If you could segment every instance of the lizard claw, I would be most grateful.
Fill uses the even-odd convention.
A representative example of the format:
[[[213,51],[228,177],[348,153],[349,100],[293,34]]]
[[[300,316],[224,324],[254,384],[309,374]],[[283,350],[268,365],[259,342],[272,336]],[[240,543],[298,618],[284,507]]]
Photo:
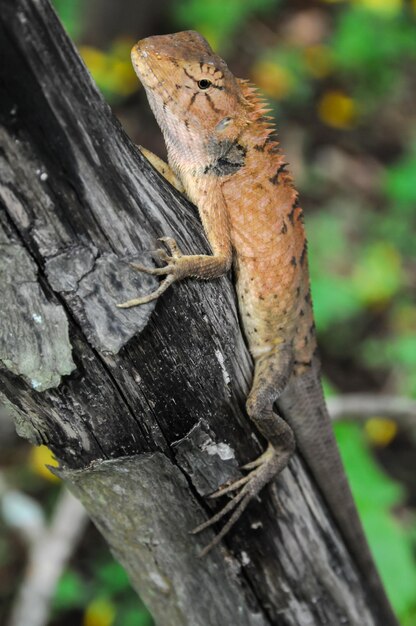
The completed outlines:
[[[119,308],[129,308],[135,306],[142,305],[157,299],[176,279],[175,271],[176,262],[182,255],[176,241],[171,237],[162,237],[158,239],[165,244],[169,250],[170,256],[163,248],[156,251],[161,261],[168,264],[160,268],[156,267],[150,268],[137,263],[129,263],[134,270],[156,276],[166,276],[160,284],[158,288],[153,292],[147,295],[115,305]]]
[[[175,280],[174,274],[169,274],[160,284],[158,288],[153,292],[147,295],[121,303],[115,305],[119,308],[128,308],[147,303],[157,299]]]
[[[245,484],[250,480],[250,473],[242,478],[235,481],[227,485],[220,487],[219,489],[208,496],[211,500],[222,496],[233,491],[237,490]]]
[[[254,472],[250,471],[247,475],[228,484],[223,485],[219,489],[208,496],[211,499],[217,498],[230,492],[237,490],[248,482],[253,478]],[[248,470],[253,470],[257,468],[266,463],[269,458],[274,454],[274,450],[270,444],[269,445],[265,452],[263,453],[253,461],[244,465],[239,469]]]
[[[241,465],[241,469],[246,470],[251,470],[256,468],[262,465],[269,457],[270,459],[271,452],[273,449],[270,443],[267,448],[264,453],[263,453],[258,457],[254,460],[242,466]]]
[[[151,268],[141,265],[137,263],[129,263],[130,267],[137,271],[146,273],[152,275],[165,275],[171,273],[173,266],[169,265],[161,268]],[[168,256],[167,259],[171,259]]]
[[[248,475],[226,486],[221,488],[209,496],[211,498],[216,498],[235,490],[238,491],[225,506],[208,520],[201,524],[191,531],[192,535],[201,532],[222,519],[226,514],[231,513],[231,515],[220,531],[208,545],[201,551],[200,556],[205,556],[211,549],[217,545],[239,518],[251,500],[258,495],[265,485],[274,477],[286,466],[288,459],[287,455],[281,453],[277,454],[275,450],[270,444],[266,451],[257,459],[247,465],[251,470]]]
[[[221,540],[239,518],[249,503],[252,497],[250,493],[246,491],[247,484],[237,495],[236,494],[225,507],[207,521],[198,526],[190,532],[196,534],[204,530],[213,524],[217,522],[226,514],[234,509],[234,511],[226,523],[220,531],[209,544],[205,546],[199,555],[202,558],[208,554]]]

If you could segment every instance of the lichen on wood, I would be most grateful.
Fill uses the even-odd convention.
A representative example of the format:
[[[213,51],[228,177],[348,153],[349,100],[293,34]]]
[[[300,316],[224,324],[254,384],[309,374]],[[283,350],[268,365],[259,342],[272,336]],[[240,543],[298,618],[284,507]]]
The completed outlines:
[[[0,245],[0,288],[2,296],[0,306],[0,360],[5,367],[16,375],[21,375],[33,389],[39,392],[59,385],[63,376],[71,374],[75,367],[71,354],[72,349],[68,334],[68,326],[66,314],[61,305],[56,301],[49,301],[38,282],[36,267],[25,248],[18,243],[4,242],[5,234],[3,232],[3,241]]]

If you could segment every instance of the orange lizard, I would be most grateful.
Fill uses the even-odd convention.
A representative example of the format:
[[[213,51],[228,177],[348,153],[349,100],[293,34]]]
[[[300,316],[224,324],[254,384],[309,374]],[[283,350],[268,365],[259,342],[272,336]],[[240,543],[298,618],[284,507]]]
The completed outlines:
[[[225,273],[233,265],[235,271],[238,300],[244,331],[254,362],[254,379],[246,404],[248,414],[268,443],[267,449],[259,458],[245,466],[249,474],[232,484],[222,487],[214,496],[237,492],[222,510],[193,532],[200,532],[229,513],[229,519],[205,552],[218,542],[236,521],[253,497],[285,468],[297,445],[308,464],[377,603],[385,626],[397,623],[385,595],[363,533],[333,435],[321,388],[308,272],[307,251],[302,209],[286,164],[273,135],[273,128],[262,98],[247,81],[235,78],[223,60],[213,53],[205,39],[196,32],[189,31],[170,35],[149,37],[137,43],[132,50],[133,66],[146,90],[149,102],[165,139],[170,167],[147,151],[142,151],[160,172],[197,206],[213,255],[183,255],[172,237],[162,237],[170,253],[159,251],[164,267],[150,268],[134,265],[137,270],[165,277],[157,290],[150,294],[119,305],[127,308],[157,299],[173,282],[186,277],[212,279]],[[279,412],[273,407],[277,400]]]

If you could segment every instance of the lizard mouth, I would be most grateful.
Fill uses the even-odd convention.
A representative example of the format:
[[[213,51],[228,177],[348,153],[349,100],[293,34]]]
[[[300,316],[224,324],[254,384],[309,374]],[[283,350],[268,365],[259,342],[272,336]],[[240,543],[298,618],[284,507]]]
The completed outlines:
[[[136,43],[131,50],[131,57],[132,63],[136,73],[141,81],[141,82],[145,83],[147,78],[153,73],[150,71],[149,62],[149,53],[142,47],[141,42]]]
[[[147,40],[142,40],[133,46],[131,53],[131,58],[134,70],[144,87],[153,88],[164,83],[163,71],[157,73],[158,66],[162,57],[153,47],[147,44]]]

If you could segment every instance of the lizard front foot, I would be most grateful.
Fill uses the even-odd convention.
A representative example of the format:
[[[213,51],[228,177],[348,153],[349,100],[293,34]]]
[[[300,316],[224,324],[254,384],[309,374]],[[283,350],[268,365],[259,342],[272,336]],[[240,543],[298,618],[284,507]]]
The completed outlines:
[[[217,545],[239,518],[251,500],[258,495],[261,491],[287,464],[291,454],[283,451],[277,452],[273,446],[269,445],[266,451],[254,461],[242,467],[251,470],[246,476],[232,483],[221,488],[209,496],[211,498],[216,498],[236,490],[239,492],[217,513],[208,520],[192,530],[192,534],[196,534],[202,531],[221,520],[227,513],[232,513],[230,517],[221,530],[207,546],[201,551],[200,556],[205,556],[211,549]]]
[[[117,304],[117,308],[128,308],[150,302],[157,299],[175,280],[182,277],[178,271],[178,262],[183,256],[176,241],[170,237],[162,237],[158,239],[165,244],[169,250],[170,255],[163,249],[158,249],[157,253],[159,257],[167,265],[161,268],[151,268],[135,263],[131,263],[130,266],[137,271],[143,272],[155,276],[167,276],[155,291],[147,295],[127,301],[123,303]]]

